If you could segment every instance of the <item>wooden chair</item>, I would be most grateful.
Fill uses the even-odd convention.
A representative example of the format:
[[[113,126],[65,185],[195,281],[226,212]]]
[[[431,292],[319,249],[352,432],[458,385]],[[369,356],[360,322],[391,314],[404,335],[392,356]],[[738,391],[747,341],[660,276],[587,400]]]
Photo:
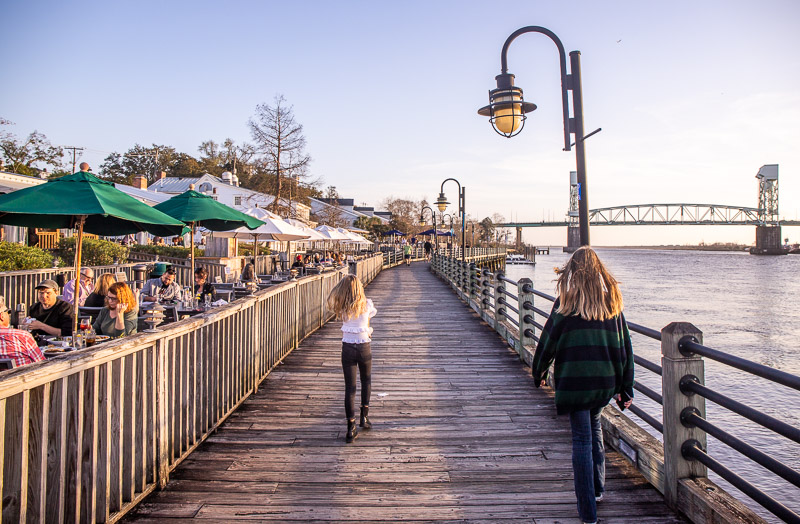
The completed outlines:
[[[96,319],[103,307],[93,307],[79,306],[79,317],[89,316],[91,320],[89,321],[93,323]]]

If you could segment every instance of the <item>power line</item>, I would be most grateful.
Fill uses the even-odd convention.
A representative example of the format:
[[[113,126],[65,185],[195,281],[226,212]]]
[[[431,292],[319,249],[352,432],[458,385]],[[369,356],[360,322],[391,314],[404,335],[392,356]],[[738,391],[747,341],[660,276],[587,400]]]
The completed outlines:
[[[72,150],[73,161],[72,164],[72,173],[76,173],[76,155],[77,151],[81,151],[81,153],[84,149],[83,147],[67,146],[63,146],[63,149],[68,150]]]

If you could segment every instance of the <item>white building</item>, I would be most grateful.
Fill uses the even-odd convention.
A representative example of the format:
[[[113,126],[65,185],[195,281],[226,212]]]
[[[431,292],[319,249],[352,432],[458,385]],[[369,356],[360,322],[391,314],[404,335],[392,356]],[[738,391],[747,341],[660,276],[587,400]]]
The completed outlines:
[[[38,185],[47,182],[44,178],[28,176],[4,171],[0,171],[0,194],[10,193],[17,190]],[[1,238],[6,241],[27,244],[27,228],[8,225],[3,225]]]
[[[361,217],[365,217],[369,218],[376,217],[380,219],[382,223],[388,224],[392,214],[389,212],[374,211],[374,207],[358,207],[354,205],[354,199],[334,199],[320,198],[311,198],[310,201],[312,213],[317,216],[338,216],[339,220],[346,222],[348,226],[352,226]]]
[[[186,192],[193,183],[195,191],[208,195],[221,203],[237,209],[242,210],[252,207],[268,208],[274,202],[275,196],[244,188],[239,186],[237,176],[225,171],[220,178],[209,174],[194,178],[166,177],[163,172],[160,179],[147,187],[145,177],[135,177],[134,186],[148,191],[167,194],[172,196]],[[308,223],[310,218],[310,207],[302,203],[293,201],[292,207],[298,220]]]

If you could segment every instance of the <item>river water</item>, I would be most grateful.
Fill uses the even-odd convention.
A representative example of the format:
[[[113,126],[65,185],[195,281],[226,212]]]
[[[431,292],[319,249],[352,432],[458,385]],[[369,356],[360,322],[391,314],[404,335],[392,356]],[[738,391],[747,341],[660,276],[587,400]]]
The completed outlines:
[[[800,375],[800,306],[800,255],[767,257],[753,256],[743,252],[706,252],[700,251],[597,248],[598,255],[621,283],[627,320],[658,330],[675,321],[691,322],[702,332],[704,345],[796,375]],[[705,384],[715,390],[794,426],[800,428],[800,393],[707,359],[705,365]],[[794,469],[800,471],[800,445],[760,427],[746,419],[706,401],[707,417],[709,421]],[[800,490],[709,436],[709,455],[800,515]],[[537,255],[536,266],[508,266],[506,272],[509,279],[532,278],[535,289],[555,295],[553,267],[563,265],[570,256],[555,247],[549,255]],[[660,342],[633,333],[634,353],[660,365]],[[708,476],[745,503],[770,522],[782,522],[710,471]],[[660,377],[636,365],[636,380],[660,392]],[[635,403],[657,419],[661,419],[660,406],[638,392]],[[660,440],[660,435],[633,414],[629,416]],[[538,298],[540,308],[549,310],[551,305]]]

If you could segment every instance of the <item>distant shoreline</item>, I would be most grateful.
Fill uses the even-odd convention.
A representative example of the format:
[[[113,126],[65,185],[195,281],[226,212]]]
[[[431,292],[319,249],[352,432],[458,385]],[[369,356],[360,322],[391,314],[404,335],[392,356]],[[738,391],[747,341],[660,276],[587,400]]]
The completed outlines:
[[[721,251],[742,252],[748,250],[751,246],[743,244],[712,244],[708,245],[663,245],[641,246],[593,246],[604,249],[637,249],[660,250],[679,250],[702,251]]]

